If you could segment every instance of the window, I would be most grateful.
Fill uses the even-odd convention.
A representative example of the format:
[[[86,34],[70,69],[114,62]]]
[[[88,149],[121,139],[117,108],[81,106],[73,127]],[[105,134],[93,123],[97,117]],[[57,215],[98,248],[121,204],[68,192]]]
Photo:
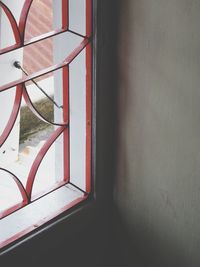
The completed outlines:
[[[0,119],[0,234],[0,248],[4,247],[14,241],[75,205],[88,198],[91,192],[91,162],[92,88],[92,0],[20,0],[16,6],[15,1],[4,0],[0,2]]]

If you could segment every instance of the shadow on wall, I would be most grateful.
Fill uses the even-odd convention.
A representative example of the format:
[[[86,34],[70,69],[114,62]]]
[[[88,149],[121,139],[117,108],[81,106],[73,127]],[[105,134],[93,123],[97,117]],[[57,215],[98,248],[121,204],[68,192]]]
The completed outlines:
[[[158,234],[156,230],[149,227],[147,221],[146,223],[141,220],[141,218],[135,218],[135,224],[131,226],[131,230],[129,230],[127,224],[123,219],[123,215],[113,209],[114,213],[113,218],[112,238],[114,246],[113,247],[113,251],[117,252],[120,257],[118,261],[119,265],[116,266],[133,267],[133,266],[142,267],[190,267],[194,266],[189,264],[184,254],[180,249],[180,245],[170,240],[167,242]]]
[[[162,140],[158,143],[153,143],[157,136],[154,138],[153,134],[155,130],[148,120],[152,115],[147,112],[155,112],[154,107],[158,108],[158,113],[156,119],[168,122],[164,116],[163,107],[165,93],[169,93],[169,88],[175,89],[170,100],[171,95],[166,95],[166,101],[172,102],[175,93],[180,93],[176,90],[177,80],[170,76],[169,67],[163,63],[167,62],[173,65],[174,61],[170,52],[175,53],[173,50],[176,43],[181,46],[181,41],[169,26],[171,18],[168,14],[172,11],[175,21],[182,31],[182,13],[178,19],[173,12],[173,4],[162,0],[156,1],[152,0],[148,1],[143,0],[139,1],[132,0],[124,1],[120,0],[119,5],[119,14],[115,28],[117,32],[117,66],[115,76],[115,90],[116,96],[114,100],[116,105],[113,116],[115,124],[113,133],[114,151],[114,167],[115,200],[116,206],[113,207],[113,242],[116,252],[120,253],[125,262],[123,266],[166,267],[195,267],[200,265],[193,265],[192,253],[185,250],[193,250],[185,241],[187,234],[182,238],[179,232],[175,237],[170,229],[176,232],[178,228],[183,226],[186,215],[181,214],[177,221],[174,215],[175,210],[179,212],[179,207],[171,205],[170,198],[165,196],[166,191],[158,192],[157,187],[160,181],[162,186],[169,186],[173,197],[175,182],[181,183],[181,179],[173,182],[173,176],[168,177],[170,172],[165,166],[165,158],[170,163],[170,153],[165,155],[168,139],[163,132],[160,133]],[[175,39],[166,44],[161,38],[165,33]],[[184,6],[187,1],[174,1],[176,8]],[[158,130],[170,130],[167,125],[161,125],[157,124]],[[183,202],[179,187],[175,199]],[[147,138],[149,131],[151,135],[151,140]],[[160,145],[161,152],[155,149]],[[189,234],[195,234],[191,228]],[[195,240],[193,244],[197,247],[198,245]],[[156,155],[153,161],[153,151]],[[160,153],[163,158],[159,159]],[[161,202],[157,205],[156,200]],[[170,77],[165,77],[166,73]],[[154,85],[158,89],[157,93]],[[162,172],[167,174],[162,176]],[[159,139],[159,131],[157,133]]]
[[[113,0],[107,1],[98,1],[98,11],[98,25],[99,25],[97,49],[98,53],[97,58],[97,116],[97,164],[96,168],[97,178],[97,195],[99,201],[105,204],[105,208],[109,206],[112,201],[113,181],[116,160],[116,156],[115,152],[117,136],[117,117],[118,109],[117,111],[118,88],[118,67],[117,46],[119,34],[118,28],[120,8],[118,0]]]

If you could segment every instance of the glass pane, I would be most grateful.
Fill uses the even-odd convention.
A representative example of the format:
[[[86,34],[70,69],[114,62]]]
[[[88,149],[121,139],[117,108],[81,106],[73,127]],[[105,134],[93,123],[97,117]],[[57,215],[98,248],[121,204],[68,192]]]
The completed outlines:
[[[13,151],[11,148],[9,160],[4,164],[1,160],[0,166],[5,168],[15,174],[20,180],[25,187],[29,173],[32,165],[37,155],[44,143],[50,136],[54,130],[54,127],[46,123],[42,122],[31,112],[30,112],[28,108],[22,108],[20,112],[20,128],[17,129],[18,135],[16,133],[16,128],[14,127],[9,137],[11,137],[17,146],[17,151]],[[9,139],[5,141],[5,146],[7,146]],[[6,154],[3,155],[6,157]]]
[[[29,45],[11,52],[5,53],[7,54],[0,55],[0,67],[3,66],[0,81],[0,86],[3,86],[11,82],[18,80],[22,75],[22,71],[14,67],[13,64],[16,61],[20,61],[23,68],[29,74],[33,74],[44,69],[63,62],[70,54],[81,42],[84,39],[68,32],[66,32],[44,40]],[[23,53],[23,63],[21,59]],[[6,75],[8,73],[12,74],[14,75]],[[23,74],[24,77],[27,76]]]
[[[9,208],[10,208],[19,203],[22,201],[22,197],[17,185],[10,174],[0,169],[0,209],[0,213]]]
[[[20,103],[20,97],[21,93],[20,90],[16,91],[16,88],[11,88],[11,89],[1,92],[0,93],[0,139],[0,143],[3,144],[0,148],[0,167],[5,167],[12,161],[13,161],[17,160],[18,154],[18,149],[19,145],[18,141],[19,133],[19,114],[17,117],[18,110]],[[7,138],[6,140],[5,142],[5,138]],[[12,113],[12,118],[11,116]]]
[[[37,173],[35,177],[32,194],[33,198],[37,196],[39,194],[43,193],[52,189],[62,181],[64,180],[64,152],[63,148],[64,142],[64,134],[61,134],[54,143],[53,143],[43,159],[38,169]]]
[[[12,88],[2,92],[0,92],[0,127],[0,136],[1,136],[7,124],[14,106],[15,99],[16,93],[16,87],[14,87]],[[6,113],[4,112],[6,109]]]
[[[2,48],[3,49],[11,46],[15,44],[16,43],[12,28],[9,20],[7,16],[1,6],[0,9],[0,53]]]
[[[47,139],[47,138],[52,131],[53,127],[48,123],[45,122],[36,116],[29,108],[24,102],[22,102],[22,106],[20,112],[20,145],[21,143],[20,149],[26,145],[32,145],[36,146],[39,140],[44,138]],[[42,100],[35,103],[33,103],[37,106],[45,105],[44,106],[44,108],[48,108],[46,112],[46,115],[50,117],[53,111],[54,110],[49,110],[49,108]],[[35,140],[34,136],[35,137],[37,138]],[[21,144],[25,143],[25,145]]]
[[[42,76],[34,80],[36,84],[30,81],[30,82],[25,83],[26,89],[32,104],[35,110],[47,121],[53,124],[65,124],[68,122],[64,116],[65,112],[68,112],[68,103],[67,99],[68,90],[68,86],[63,86],[67,81],[67,77],[63,69],[58,70]],[[65,103],[63,101],[63,94],[66,94]],[[27,105],[23,102],[22,103],[23,105]]]
[[[86,31],[86,11],[85,13],[86,1],[84,0],[69,0],[69,26],[70,30],[72,30],[83,35],[85,35]]]
[[[55,1],[51,0],[33,0],[27,19],[25,34],[25,39],[26,41],[34,37],[36,37],[54,30],[57,29],[61,29],[61,20],[56,18],[61,18],[62,13],[61,10],[61,5],[62,1],[60,0]],[[56,10],[54,7],[55,3],[53,2],[56,2]]]

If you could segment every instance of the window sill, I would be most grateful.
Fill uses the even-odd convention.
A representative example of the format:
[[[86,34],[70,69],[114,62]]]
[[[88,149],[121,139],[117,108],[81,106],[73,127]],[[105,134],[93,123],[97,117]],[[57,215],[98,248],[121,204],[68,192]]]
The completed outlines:
[[[4,248],[13,242],[29,233],[34,230],[35,230],[57,216],[79,203],[86,199],[88,196],[71,185],[67,184],[43,197],[23,208],[4,218],[0,220],[0,249]]]

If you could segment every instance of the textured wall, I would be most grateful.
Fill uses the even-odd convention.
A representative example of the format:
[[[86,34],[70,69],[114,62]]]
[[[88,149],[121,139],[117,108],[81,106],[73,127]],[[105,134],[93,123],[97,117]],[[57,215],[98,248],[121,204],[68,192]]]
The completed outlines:
[[[118,157],[117,178],[114,197],[123,221],[128,228],[133,238],[133,250],[140,252],[143,259],[152,260],[155,266],[200,266],[200,112],[200,1],[196,0],[127,0],[121,2],[118,56],[120,65],[118,78],[119,84],[118,134],[117,153]]]

